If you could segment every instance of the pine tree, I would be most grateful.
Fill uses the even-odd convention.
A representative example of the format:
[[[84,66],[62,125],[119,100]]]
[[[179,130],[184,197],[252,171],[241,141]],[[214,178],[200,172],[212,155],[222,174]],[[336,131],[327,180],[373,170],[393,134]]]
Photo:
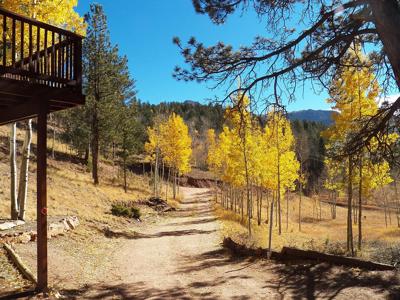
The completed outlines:
[[[128,189],[127,176],[127,171],[129,159],[137,152],[139,148],[137,136],[138,136],[138,124],[136,106],[134,102],[123,104],[119,112],[118,133],[117,138],[116,136],[118,149],[117,155],[121,160],[121,165],[123,173],[123,185],[126,193]]]
[[[80,152],[85,152],[86,159],[90,151],[92,166],[92,177],[95,184],[99,184],[99,174],[98,170],[100,150],[105,154],[107,149],[120,141],[119,135],[120,114],[124,109],[126,102],[134,96],[134,82],[130,77],[126,57],[121,57],[118,53],[118,47],[111,44],[106,15],[101,5],[91,4],[89,13],[85,17],[88,26],[87,35],[83,45],[84,91],[86,95],[86,105],[66,112],[63,116],[63,123],[67,124],[65,135]]]

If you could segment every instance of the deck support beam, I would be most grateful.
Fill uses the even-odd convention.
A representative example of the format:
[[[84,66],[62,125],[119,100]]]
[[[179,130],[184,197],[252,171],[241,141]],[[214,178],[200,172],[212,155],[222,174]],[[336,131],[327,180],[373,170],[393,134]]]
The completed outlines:
[[[47,117],[48,109],[46,104],[39,105],[37,131],[37,277],[38,279],[37,290],[42,291],[46,290],[48,286],[48,267],[47,244]]]

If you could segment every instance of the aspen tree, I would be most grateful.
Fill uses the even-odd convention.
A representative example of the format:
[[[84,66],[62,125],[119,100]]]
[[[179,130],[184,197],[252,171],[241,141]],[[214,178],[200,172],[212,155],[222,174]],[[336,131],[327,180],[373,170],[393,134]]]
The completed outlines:
[[[190,161],[192,154],[192,141],[189,134],[189,130],[181,116],[172,113],[166,121],[160,124],[160,151],[166,165],[172,169],[174,178],[173,179],[173,197],[176,198],[177,192],[177,181],[178,177],[191,171]]]
[[[376,100],[379,93],[379,85],[370,68],[364,66],[369,64],[367,60],[362,54],[357,44],[348,54],[346,66],[339,70],[332,84],[330,92],[331,98],[327,101],[333,104],[333,109],[338,110],[340,113],[333,116],[334,124],[323,133],[328,139],[328,149],[333,153],[343,152],[343,147],[351,138],[355,133],[359,131],[368,119],[377,113],[378,107]],[[384,161],[373,163],[367,158],[368,153],[365,149],[361,149],[357,156],[352,155],[347,157],[347,169],[344,173],[347,178],[348,207],[347,228],[347,250],[354,255],[353,242],[352,221],[353,189],[354,183],[358,182],[358,249],[361,250],[362,238],[362,199],[367,197],[370,191],[376,187],[374,180],[387,175],[388,170],[378,167],[386,163]],[[392,134],[382,138],[394,140],[398,137]],[[335,184],[331,182],[326,185],[331,188],[335,188]],[[327,172],[333,175],[336,171],[332,170]],[[376,140],[372,139],[371,144],[372,148]],[[331,164],[327,164],[329,169]]]

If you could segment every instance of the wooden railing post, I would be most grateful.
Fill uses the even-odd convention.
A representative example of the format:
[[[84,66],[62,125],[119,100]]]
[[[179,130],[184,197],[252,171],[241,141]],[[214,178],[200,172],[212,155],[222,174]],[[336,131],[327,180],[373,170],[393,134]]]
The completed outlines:
[[[73,52],[74,58],[74,80],[76,80],[76,86],[78,90],[82,90],[82,41],[79,37],[79,39],[75,39],[74,44],[74,54]]]
[[[37,274],[38,280],[37,289],[40,291],[44,291],[48,286],[48,268],[47,245],[47,115],[48,111],[46,102],[44,102],[39,106],[37,132]]]

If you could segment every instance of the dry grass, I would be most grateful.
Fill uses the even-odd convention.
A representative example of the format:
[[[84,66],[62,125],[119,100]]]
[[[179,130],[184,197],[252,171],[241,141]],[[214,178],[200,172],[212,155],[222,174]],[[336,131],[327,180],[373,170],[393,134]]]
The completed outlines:
[[[48,205],[49,215],[77,215],[81,221],[105,223],[121,223],[120,219],[109,214],[112,201],[118,200],[122,201],[127,200],[133,201],[145,198],[152,194],[148,186],[148,178],[131,174],[128,179],[129,187],[127,194],[124,191],[122,185],[122,178],[118,166],[102,163],[100,165],[100,184],[96,187],[92,182],[91,175],[86,166],[67,162],[53,160],[48,158]],[[10,214],[10,176],[8,151],[0,151],[0,218],[7,218]],[[34,162],[30,164],[27,212],[27,219],[31,220],[36,219],[36,165]],[[4,140],[10,130],[4,126],[0,128],[0,137]],[[57,142],[55,147],[59,151],[66,151],[67,147],[61,143]],[[23,136],[23,132],[18,129],[17,134],[18,141],[22,142]],[[8,145],[1,143],[0,148],[8,150]],[[36,142],[36,136],[34,133],[33,140],[34,146]]]
[[[300,233],[298,224],[299,200],[297,195],[291,195],[289,202],[289,211],[288,226],[286,226],[286,198],[282,203],[282,234],[279,236],[274,213],[272,245],[274,250],[280,250],[283,246],[287,246],[324,251],[329,247],[336,247],[342,248],[346,241],[346,233],[347,209],[342,207],[337,207],[337,219],[331,219],[330,206],[321,202],[321,220],[317,214],[317,210],[319,214],[319,202],[311,198],[303,197],[302,204],[302,229]],[[224,210],[220,205],[216,205],[216,214],[222,221],[222,229],[223,235],[232,237],[250,246],[267,248],[268,242],[268,234],[269,224],[265,224],[266,218],[266,207],[264,206],[262,214],[262,223],[259,227],[254,219],[252,222],[252,229],[253,233],[251,238],[248,237],[247,220],[242,221],[240,216],[231,211]],[[390,244],[398,242],[400,235],[400,228],[397,227],[397,221],[395,216],[392,212],[392,223],[386,229],[383,211],[377,210],[363,210],[363,242],[367,245],[376,241],[385,242]],[[358,231],[357,225],[353,225],[354,245],[356,246]],[[366,246],[364,251],[358,255],[364,255],[370,250]],[[335,249],[339,251],[343,249]]]

